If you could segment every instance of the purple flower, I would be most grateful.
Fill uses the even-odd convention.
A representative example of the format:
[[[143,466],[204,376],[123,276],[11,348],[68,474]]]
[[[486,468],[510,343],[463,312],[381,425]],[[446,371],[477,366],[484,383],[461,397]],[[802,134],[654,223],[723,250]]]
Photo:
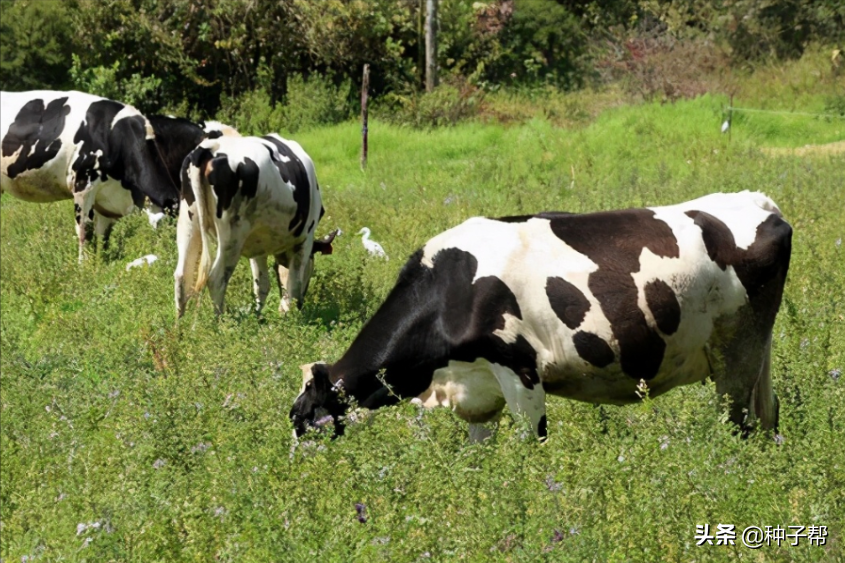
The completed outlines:
[[[554,492],[560,491],[562,488],[562,484],[557,482],[550,476],[545,479],[544,483],[549,491]]]
[[[551,539],[551,542],[556,543],[561,541],[565,538],[562,532],[556,529],[553,531],[553,535]]]
[[[330,423],[333,423],[334,419],[331,415],[326,415],[314,421],[314,425],[318,427],[321,427]]]
[[[365,523],[367,521],[366,512],[366,506],[362,503],[356,503],[355,506],[358,521],[361,523]]]

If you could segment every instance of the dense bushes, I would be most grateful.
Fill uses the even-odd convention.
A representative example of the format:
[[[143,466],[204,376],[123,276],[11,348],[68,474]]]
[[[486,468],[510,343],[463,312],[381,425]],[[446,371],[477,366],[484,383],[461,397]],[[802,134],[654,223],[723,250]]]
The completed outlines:
[[[61,2],[34,0],[0,0],[1,85],[3,89],[76,88],[125,100],[148,112],[166,110],[201,117],[220,115],[247,118],[247,129],[274,122],[290,129],[344,119],[356,104],[362,64],[371,64],[371,93],[376,99],[390,93],[384,107],[393,106],[413,114],[403,121],[429,125],[452,121],[454,116],[475,111],[479,97],[473,88],[491,92],[504,85],[572,89],[631,73],[635,81],[627,87],[647,98],[672,99],[701,92],[707,86],[696,82],[697,66],[798,57],[812,40],[832,44],[845,38],[845,4],[836,0],[487,0],[439,0],[438,62],[446,87],[429,101],[418,96],[423,79],[423,0],[69,0]],[[450,107],[442,111],[429,107],[442,97]],[[306,107],[302,117],[285,111],[284,107]],[[691,58],[695,64],[679,64]]]

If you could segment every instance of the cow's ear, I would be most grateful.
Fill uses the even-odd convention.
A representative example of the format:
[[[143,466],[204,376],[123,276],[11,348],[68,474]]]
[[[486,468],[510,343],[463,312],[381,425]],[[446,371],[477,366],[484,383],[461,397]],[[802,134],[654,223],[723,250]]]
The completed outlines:
[[[313,377],[313,381],[315,386],[318,391],[328,391],[332,386],[329,376],[328,364],[322,363],[316,363],[311,366],[311,373]]]
[[[300,393],[304,392],[306,384],[313,379],[312,368],[316,363],[309,363],[307,364],[303,364],[299,366],[302,374],[302,385]]]
[[[312,249],[312,255],[319,253],[327,255],[332,254],[333,250],[332,243],[334,239],[338,234],[338,230],[334,230],[321,239],[314,241]]]

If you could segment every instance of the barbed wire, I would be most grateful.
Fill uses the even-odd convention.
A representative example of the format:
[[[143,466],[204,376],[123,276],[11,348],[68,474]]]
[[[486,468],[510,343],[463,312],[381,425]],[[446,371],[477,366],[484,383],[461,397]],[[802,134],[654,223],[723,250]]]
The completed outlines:
[[[791,111],[775,110],[769,110],[753,108],[746,108],[730,106],[726,108],[728,112],[735,111],[776,114],[800,116],[820,117],[824,117],[841,119],[845,119],[845,115],[841,115],[825,113],[792,112]]]

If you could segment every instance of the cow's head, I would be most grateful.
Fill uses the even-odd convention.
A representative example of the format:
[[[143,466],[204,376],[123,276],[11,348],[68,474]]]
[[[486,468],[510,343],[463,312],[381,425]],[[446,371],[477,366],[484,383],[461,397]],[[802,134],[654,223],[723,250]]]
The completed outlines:
[[[320,239],[314,240],[310,254],[305,259],[305,263],[296,264],[297,257],[294,257],[293,263],[289,264],[282,263],[281,265],[289,269],[287,281],[285,285],[289,295],[283,296],[280,306],[282,313],[290,310],[291,301],[297,302],[297,306],[301,308],[314,270],[314,258],[316,254],[333,254],[332,242],[338,233],[337,229]]]
[[[300,437],[311,428],[323,428],[332,422],[334,436],[342,435],[344,431],[343,417],[347,408],[347,404],[342,395],[341,385],[337,383],[333,384],[329,377],[329,365],[322,363],[301,365],[303,372],[303,386],[290,411],[290,417],[296,436]]]

